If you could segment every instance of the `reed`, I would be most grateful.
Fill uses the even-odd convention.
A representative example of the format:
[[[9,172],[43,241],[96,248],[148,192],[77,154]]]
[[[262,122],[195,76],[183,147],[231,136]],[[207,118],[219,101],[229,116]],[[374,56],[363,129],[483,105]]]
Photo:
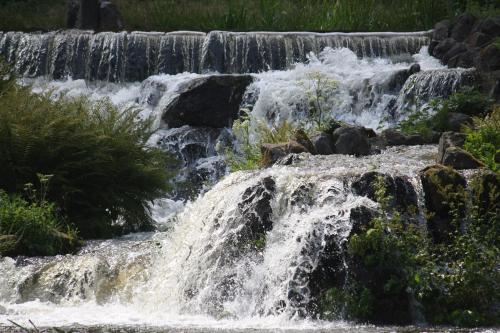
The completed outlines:
[[[467,10],[479,16],[491,16],[500,14],[500,6],[496,0],[448,0],[444,1],[426,0],[400,0],[394,7],[394,1],[384,0],[167,0],[115,0],[121,11],[124,18],[126,30],[162,31],[185,30],[197,30],[201,31],[220,30],[250,31],[255,30],[286,31],[410,31],[430,29],[437,21],[447,18],[453,18],[462,11]],[[50,30],[64,28],[65,0],[2,0],[0,4],[0,30]]]

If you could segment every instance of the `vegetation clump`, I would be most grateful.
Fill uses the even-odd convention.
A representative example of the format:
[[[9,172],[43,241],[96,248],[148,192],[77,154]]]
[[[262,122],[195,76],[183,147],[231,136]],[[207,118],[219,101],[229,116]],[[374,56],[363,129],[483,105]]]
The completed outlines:
[[[500,252],[498,239],[500,231],[500,212],[498,208],[485,210],[481,208],[480,202],[469,195],[467,191],[458,191],[451,196],[464,196],[463,201],[469,203],[465,214],[459,211],[464,208],[449,203],[450,208],[454,206],[452,222],[459,227],[449,229],[448,241],[435,243],[428,235],[424,226],[413,223],[396,212],[387,210],[387,200],[382,179],[377,184],[377,192],[381,213],[380,217],[375,218],[360,231],[350,237],[347,244],[347,260],[350,270],[346,286],[333,288],[324,294],[319,305],[324,318],[340,316],[364,322],[408,324],[417,320],[426,321],[432,324],[440,324],[473,327],[487,325],[498,325],[500,316],[497,305],[500,299],[499,284],[500,279],[499,264]],[[482,187],[477,187],[480,182],[473,180],[469,185],[472,193],[484,190],[484,181]],[[499,189],[494,186],[488,186],[488,196],[498,199]],[[478,178],[485,177],[479,173]]]
[[[67,218],[60,221],[63,228],[74,224],[83,238],[102,238],[125,232],[149,228],[151,220],[149,206],[151,201],[161,196],[168,188],[167,155],[158,149],[148,146],[147,141],[152,133],[150,119],[140,119],[139,110],[133,109],[120,110],[108,100],[92,101],[86,98],[72,98],[64,97],[56,99],[50,94],[34,94],[30,88],[15,83],[4,66],[4,73],[0,76],[0,113],[0,189],[13,197],[24,195],[25,184],[33,184],[34,188],[41,188],[39,174],[52,175],[44,200],[54,204],[55,208],[44,204],[41,208],[51,211],[57,209],[58,213]]]
[[[467,135],[464,146],[465,149],[488,166],[492,170],[496,172],[500,172],[500,106],[496,106],[493,112],[484,118],[474,117],[473,126],[470,126],[465,129]]]

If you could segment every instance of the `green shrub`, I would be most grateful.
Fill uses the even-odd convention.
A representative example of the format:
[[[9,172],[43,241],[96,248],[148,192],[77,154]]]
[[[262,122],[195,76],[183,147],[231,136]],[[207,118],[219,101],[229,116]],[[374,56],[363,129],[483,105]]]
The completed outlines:
[[[476,90],[466,89],[451,94],[448,99],[436,98],[430,101],[428,105],[409,114],[407,118],[398,124],[398,129],[407,134],[420,134],[427,138],[431,136],[433,131],[442,132],[450,130],[450,126],[448,121],[450,113],[462,113],[471,116],[485,115],[491,111],[493,101],[487,96]]]
[[[30,203],[18,196],[9,196],[4,192],[0,190],[0,255],[25,255],[29,256],[52,255],[73,250],[78,244],[76,231],[61,220],[56,211],[55,205],[45,201]]]
[[[473,126],[467,128],[466,131],[467,135],[464,147],[470,153],[483,162],[493,171],[500,172],[500,162],[499,158],[500,154],[500,108],[498,105],[490,115],[483,119],[475,117]]]
[[[250,170],[260,168],[262,160],[260,148],[263,143],[284,143],[289,141],[293,136],[296,130],[295,126],[289,122],[285,121],[279,126],[270,127],[262,121],[253,120],[248,113],[234,122],[232,127],[237,143],[236,152],[230,149],[226,150],[226,155],[231,171]],[[251,124],[252,121],[256,122],[256,128],[252,131]],[[255,141],[250,137],[255,136]]]
[[[149,203],[164,194],[167,189],[168,176],[166,166],[169,158],[158,149],[149,147],[146,143],[151,134],[151,121],[139,119],[139,110],[131,109],[120,111],[107,100],[92,102],[85,98],[72,99],[64,97],[56,100],[49,94],[34,94],[29,87],[11,85],[0,93],[0,188],[11,194],[22,193],[25,184],[32,183],[39,188],[38,174],[53,174],[47,199],[57,205],[70,221],[75,224],[83,237],[106,237],[115,233],[142,229],[150,226]]]

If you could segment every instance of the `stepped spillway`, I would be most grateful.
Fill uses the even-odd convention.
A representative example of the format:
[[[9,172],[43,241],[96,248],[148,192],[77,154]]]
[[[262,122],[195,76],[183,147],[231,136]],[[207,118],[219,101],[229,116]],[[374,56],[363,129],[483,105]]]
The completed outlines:
[[[214,31],[207,34],[198,32],[147,33],[143,32],[97,33],[90,31],[70,30],[44,33],[0,32],[0,55],[13,64],[20,75],[27,77],[48,76],[54,79],[61,79],[69,76],[75,79],[100,80],[121,82],[128,81],[141,81],[152,75],[159,74],[174,74],[186,72],[199,73],[209,72],[230,73],[255,73],[270,70],[283,70],[298,62],[304,62],[310,52],[318,53],[327,47],[335,48],[344,47],[351,50],[360,57],[395,57],[414,54],[429,43],[429,32],[407,33],[287,33],[253,32],[245,33]]]

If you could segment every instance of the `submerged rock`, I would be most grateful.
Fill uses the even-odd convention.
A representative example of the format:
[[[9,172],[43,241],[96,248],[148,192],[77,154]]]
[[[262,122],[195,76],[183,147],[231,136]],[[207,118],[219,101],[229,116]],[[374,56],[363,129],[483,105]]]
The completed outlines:
[[[238,116],[239,107],[246,88],[253,80],[252,76],[248,75],[213,75],[194,79],[183,85],[179,90],[179,94],[165,109],[163,115],[163,119],[169,127],[180,127],[184,125],[213,127],[217,128],[230,127],[232,123]]]

